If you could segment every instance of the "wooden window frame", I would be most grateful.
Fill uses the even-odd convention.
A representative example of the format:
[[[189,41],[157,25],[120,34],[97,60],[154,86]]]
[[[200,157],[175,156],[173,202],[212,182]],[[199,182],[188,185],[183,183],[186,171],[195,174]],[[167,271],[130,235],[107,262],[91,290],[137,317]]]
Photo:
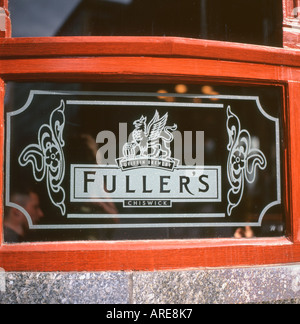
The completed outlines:
[[[267,85],[282,86],[284,93],[284,134],[285,140],[284,161],[285,179],[283,179],[285,191],[284,197],[287,221],[287,236],[278,238],[180,240],[94,242],[67,242],[4,244],[3,231],[3,220],[0,216],[0,267],[8,271],[85,271],[154,270],[211,267],[246,266],[293,263],[300,262],[300,198],[300,103],[300,53],[295,50],[213,41],[178,38],[140,37],[74,37],[13,39],[2,37],[0,41],[0,109],[0,163],[2,167],[0,174],[0,213],[3,217],[4,192],[4,107],[5,83],[11,81],[119,82],[219,82],[230,85]],[[0,0],[0,6],[7,6],[7,0]],[[11,33],[9,28],[5,36]]]
[[[0,133],[0,143],[3,153],[4,147],[4,103],[5,81],[34,81],[97,82],[213,82],[217,81],[228,84],[282,85],[286,98],[284,123],[286,148],[285,152],[286,194],[285,200],[287,219],[287,237],[277,238],[259,238],[248,240],[227,239],[119,242],[75,242],[29,243],[10,245],[3,243],[2,219],[0,222],[1,245],[0,250],[0,266],[7,271],[90,271],[113,270],[150,270],[207,267],[241,266],[300,262],[300,180],[300,141],[296,140],[300,137],[300,57],[297,51],[259,46],[177,38],[96,37],[96,38],[77,37],[72,38],[0,39]],[[3,172],[0,172],[0,187],[3,188]],[[3,215],[3,197],[0,201],[1,214]],[[0,162],[4,166],[4,157],[1,153]]]

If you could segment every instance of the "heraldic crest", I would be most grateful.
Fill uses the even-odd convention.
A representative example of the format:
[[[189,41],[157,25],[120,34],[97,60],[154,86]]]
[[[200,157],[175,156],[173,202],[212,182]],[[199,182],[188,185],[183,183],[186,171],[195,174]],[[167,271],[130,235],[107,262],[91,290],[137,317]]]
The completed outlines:
[[[116,160],[123,170],[127,167],[131,168],[134,167],[161,167],[173,170],[178,165],[179,161],[171,157],[172,153],[170,145],[173,142],[174,138],[173,132],[177,130],[177,125],[167,126],[168,116],[167,112],[162,118],[157,110],[156,111],[154,117],[147,124],[147,117],[143,116],[139,119],[135,120],[133,124],[135,128],[132,133],[131,140],[123,145],[123,158]]]

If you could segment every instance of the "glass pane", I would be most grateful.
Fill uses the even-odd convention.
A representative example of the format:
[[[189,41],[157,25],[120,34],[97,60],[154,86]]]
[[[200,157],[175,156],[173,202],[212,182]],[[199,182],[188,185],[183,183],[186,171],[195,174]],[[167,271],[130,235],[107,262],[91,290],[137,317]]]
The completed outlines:
[[[8,83],[5,112],[6,130],[6,187],[5,242],[83,240],[192,239],[230,237],[261,237],[282,236],[285,232],[285,218],[283,213],[281,176],[284,171],[281,162],[282,131],[281,127],[282,101],[282,87],[252,87],[194,84],[121,84],[117,85],[91,84],[72,84]]]
[[[158,0],[51,0],[28,0],[24,1],[16,0],[10,0],[10,7],[14,37],[49,36],[175,36],[219,40],[275,46],[282,46],[282,0],[276,0]]]

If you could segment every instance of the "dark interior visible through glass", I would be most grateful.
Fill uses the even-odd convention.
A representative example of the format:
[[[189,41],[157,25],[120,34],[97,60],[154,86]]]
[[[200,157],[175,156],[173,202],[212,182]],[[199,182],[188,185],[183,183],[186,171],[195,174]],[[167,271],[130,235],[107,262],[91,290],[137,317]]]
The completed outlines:
[[[47,83],[10,83],[6,87],[5,111],[6,137],[4,240],[8,243],[30,241],[175,239],[190,239],[232,237],[241,238],[283,236],[285,232],[284,200],[282,194],[285,190],[281,180],[284,169],[282,162],[283,131],[282,126],[283,93],[281,86],[229,86],[214,84],[73,84]]]
[[[16,0],[10,0],[10,7],[14,37],[35,36],[174,36],[207,39],[282,47],[282,0],[276,0],[81,0],[70,1],[66,0],[28,0],[24,1]]]

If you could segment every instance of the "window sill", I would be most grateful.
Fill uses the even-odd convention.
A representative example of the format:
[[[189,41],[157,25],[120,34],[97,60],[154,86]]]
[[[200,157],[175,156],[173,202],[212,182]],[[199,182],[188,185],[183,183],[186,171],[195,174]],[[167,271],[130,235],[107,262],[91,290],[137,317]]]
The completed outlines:
[[[191,268],[204,268],[259,265],[286,263],[293,263],[300,260],[300,244],[293,244],[286,238],[271,238],[267,239],[253,239],[247,240],[223,239],[201,240],[171,241],[148,241],[126,242],[89,242],[37,243],[11,245],[3,245],[0,249],[0,265],[7,271],[100,271],[131,270],[155,270]],[[19,257],[16,261],[16,253]]]

